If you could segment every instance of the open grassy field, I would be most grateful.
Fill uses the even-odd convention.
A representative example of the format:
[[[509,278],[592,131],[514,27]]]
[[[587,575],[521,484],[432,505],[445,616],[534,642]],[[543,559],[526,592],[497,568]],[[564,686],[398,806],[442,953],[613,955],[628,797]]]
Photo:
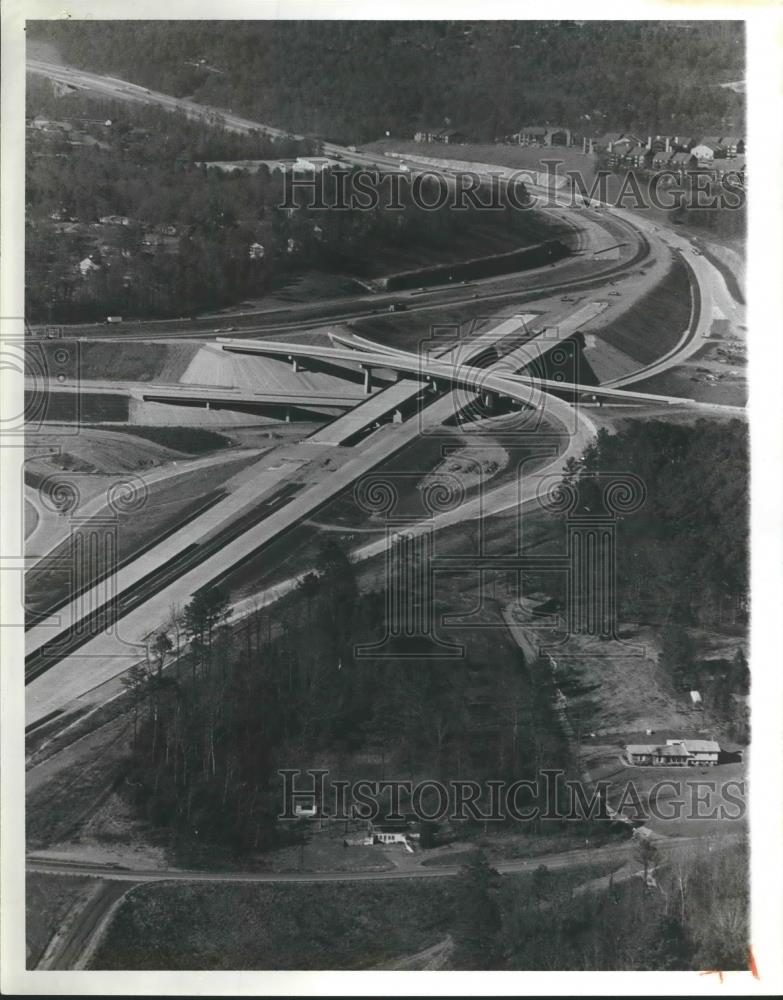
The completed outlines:
[[[242,970],[267,969],[359,969],[435,944],[447,932],[451,887],[443,883],[349,883],[298,885],[200,885],[164,884],[139,888],[124,901],[91,963],[91,969]]]
[[[141,436],[135,437],[123,432],[125,428],[61,425],[46,426],[45,433],[36,436],[36,443],[41,442],[52,450],[50,456],[42,452],[31,456],[25,467],[26,478],[35,486],[35,480],[61,470],[99,476],[112,475],[158,466],[184,457],[183,453],[175,450],[162,443]],[[80,493],[87,494],[80,486]]]
[[[596,156],[583,154],[580,147],[563,147],[541,148],[516,145],[466,143],[455,145],[445,145],[441,143],[427,143],[390,139],[368,144],[362,148],[383,153],[398,152],[445,160],[459,160],[493,164],[505,167],[541,171],[547,170],[542,160],[559,160],[563,164],[557,170],[579,170],[589,188],[595,174]]]
[[[29,850],[43,849],[79,836],[80,829],[96,812],[111,792],[113,784],[123,772],[123,759],[127,754],[133,728],[131,715],[127,714],[114,719],[65,750],[51,766],[29,771],[27,777],[26,814],[26,839]]]
[[[100,422],[119,423],[127,421],[129,413],[129,400],[127,396],[105,393],[86,393],[82,395],[53,391],[46,394],[43,411],[36,411],[36,417],[31,412],[31,408],[37,404],[37,397],[25,390],[26,412],[34,419],[41,419],[47,422]]]
[[[135,889],[123,902],[89,965],[92,970],[146,969],[189,970],[306,970],[383,968],[402,957],[434,946],[448,934],[453,920],[454,878],[433,881],[369,882],[299,885],[208,885],[158,884]],[[552,890],[564,890],[609,873],[616,865],[607,863],[551,872]],[[501,910],[509,909],[514,898],[528,892],[531,875],[505,876],[500,893]]]
[[[641,364],[650,364],[674,347],[688,326],[691,313],[691,292],[687,269],[681,261],[674,260],[664,280],[640,299],[616,320],[605,325],[596,331],[596,337],[614,347]]]
[[[88,380],[160,381],[175,382],[186,368],[195,349],[192,344],[169,344],[146,342],[125,342],[116,339],[108,340],[77,341],[59,338],[51,341],[35,341],[31,344],[27,366],[30,374],[41,368],[50,374],[62,371],[67,377]]]
[[[137,438],[145,439],[188,455],[198,455],[232,446],[232,440],[224,435],[201,427],[177,427],[133,425],[112,430]]]

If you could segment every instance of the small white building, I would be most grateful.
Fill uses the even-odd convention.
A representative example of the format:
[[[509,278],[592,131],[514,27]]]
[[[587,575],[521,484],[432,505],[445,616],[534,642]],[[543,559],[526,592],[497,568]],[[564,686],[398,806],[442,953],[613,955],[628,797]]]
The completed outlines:
[[[688,753],[688,766],[713,766],[717,764],[720,751],[720,746],[716,741],[710,740],[689,739],[681,740],[672,739],[667,741],[667,746],[682,747]]]
[[[93,272],[101,270],[101,266],[94,261],[91,257],[87,257],[80,261],[78,267],[83,277],[84,277]]]

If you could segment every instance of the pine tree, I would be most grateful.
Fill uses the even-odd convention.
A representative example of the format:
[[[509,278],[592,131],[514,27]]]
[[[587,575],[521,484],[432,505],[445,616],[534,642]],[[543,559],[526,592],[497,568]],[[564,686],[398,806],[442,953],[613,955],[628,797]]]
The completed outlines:
[[[502,950],[500,942],[501,914],[497,899],[499,875],[488,863],[483,853],[478,850],[467,865],[462,868],[456,893],[453,930],[455,945],[454,961],[457,968],[469,970],[488,970],[502,968]]]

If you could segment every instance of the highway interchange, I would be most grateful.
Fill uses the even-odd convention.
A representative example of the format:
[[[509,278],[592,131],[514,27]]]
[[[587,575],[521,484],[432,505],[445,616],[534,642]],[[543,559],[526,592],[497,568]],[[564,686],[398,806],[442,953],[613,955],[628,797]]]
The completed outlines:
[[[709,404],[636,392],[632,385],[674,368],[703,348],[717,315],[741,326],[745,319],[719,271],[682,236],[632,212],[593,204],[567,213],[572,224],[621,226],[636,252],[582,278],[572,276],[558,280],[560,264],[522,284],[513,276],[402,296],[411,311],[517,296],[520,304],[580,289],[599,298],[604,287],[645,264],[677,254],[687,267],[697,290],[693,317],[673,348],[653,362],[597,387],[537,380],[503,367],[502,358],[487,368],[470,364],[479,351],[468,349],[446,357],[424,356],[355,338],[333,337],[331,347],[268,339],[271,334],[292,333],[369,315],[400,299],[401,294],[357,296],[353,299],[267,312],[232,313],[237,329],[215,328],[215,318],[108,329],[81,326],[68,335],[151,339],[196,338],[213,341],[225,351],[324,361],[388,373],[401,381],[381,388],[364,401],[355,384],[338,405],[349,410],[326,430],[353,420],[351,434],[329,440],[327,435],[282,447],[273,462],[260,459],[253,479],[241,490],[121,569],[116,586],[121,612],[116,626],[87,637],[47,660],[53,637],[68,635],[100,606],[99,589],[58,609],[55,616],[28,629],[27,726],[35,728],[92,691],[117,694],[117,679],[138,658],[151,629],[163,623],[172,604],[184,605],[192,593],[306,518],[417,437],[424,421],[436,425],[453,413],[457,391],[505,398],[524,408],[545,411],[547,419],[568,429],[565,448],[530,476],[520,494],[517,484],[488,493],[481,508],[473,501],[433,519],[436,528],[534,500],[543,479],[561,470],[569,457],[578,457],[598,432],[590,410],[597,398],[617,397],[643,403],[711,408]],[[149,103],[211,121],[240,132],[258,131],[288,137],[287,132],[117,80],[32,60],[29,71],[116,99]],[[310,881],[340,878],[436,877],[454,873],[450,867],[367,874],[280,875],[241,873],[229,875],[120,869],[30,856],[30,871],[96,875],[132,883],[170,878]],[[376,424],[385,392],[393,399],[419,399],[418,418],[385,425],[362,438],[349,456],[333,445]],[[323,154],[385,169],[398,169],[397,160],[325,143]],[[206,396],[207,390],[167,386],[158,391]],[[202,559],[182,559],[193,545],[207,542]],[[275,599],[284,589],[278,588],[253,600],[255,608]],[[162,567],[174,567],[146,592],[138,593]],[[383,540],[366,545],[363,558],[382,552]],[[531,861],[499,866],[500,871],[524,871]],[[124,391],[155,393],[154,386],[127,386]],[[542,330],[533,324],[529,345],[533,350]],[[483,332],[481,347],[501,340]],[[334,397],[310,402],[333,407]],[[564,195],[556,196],[563,209],[570,204]]]

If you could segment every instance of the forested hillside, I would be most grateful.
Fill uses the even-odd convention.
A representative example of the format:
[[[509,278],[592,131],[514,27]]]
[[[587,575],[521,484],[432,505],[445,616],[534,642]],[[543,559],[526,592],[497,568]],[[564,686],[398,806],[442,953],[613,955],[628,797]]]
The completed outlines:
[[[64,61],[83,68],[109,73],[180,96],[190,95],[272,124],[347,142],[367,141],[384,135],[407,136],[421,123],[437,125],[448,119],[477,139],[489,140],[539,120],[590,129],[612,129],[720,131],[725,125],[741,131],[743,97],[718,85],[744,76],[744,37],[741,22],[382,22],[274,22],[222,22],[218,32],[210,22],[59,21],[28,22],[29,37],[53,43]]]
[[[281,173],[237,171],[228,175],[201,165],[202,161],[291,157],[314,153],[313,141],[273,140],[259,134],[237,135],[207,121],[196,122],[161,109],[105,100],[82,92],[56,97],[49,82],[32,76],[27,88],[27,118],[55,119],[74,126],[69,132],[28,129],[26,162],[27,272],[27,316],[33,321],[69,322],[99,319],[113,313],[125,316],[175,316],[228,305],[248,296],[261,298],[296,275],[316,268],[333,274],[371,278],[383,273],[390,260],[400,262],[390,270],[404,270],[422,249],[428,262],[450,261],[524,246],[557,233],[539,213],[508,210],[497,212],[425,210],[414,203],[409,185],[399,187],[401,210],[391,207],[380,176],[372,182],[379,193],[376,209],[332,211],[300,188],[295,211],[283,208],[287,193]],[[317,180],[326,206],[334,201],[337,182],[329,171]],[[78,267],[88,257],[93,262],[86,273]],[[248,252],[253,243],[262,249],[254,259]],[[466,233],[471,235],[470,251],[463,247]]]
[[[658,421],[631,422],[623,432],[612,435],[602,429],[595,444],[586,450],[576,481],[581,501],[589,508],[599,509],[600,476],[620,468],[636,475],[646,486],[646,499],[641,509],[621,520],[618,536],[617,562],[621,617],[653,615],[665,621],[716,626],[742,622],[747,611],[749,530],[747,428],[738,420],[720,424],[702,420],[691,426]]]

